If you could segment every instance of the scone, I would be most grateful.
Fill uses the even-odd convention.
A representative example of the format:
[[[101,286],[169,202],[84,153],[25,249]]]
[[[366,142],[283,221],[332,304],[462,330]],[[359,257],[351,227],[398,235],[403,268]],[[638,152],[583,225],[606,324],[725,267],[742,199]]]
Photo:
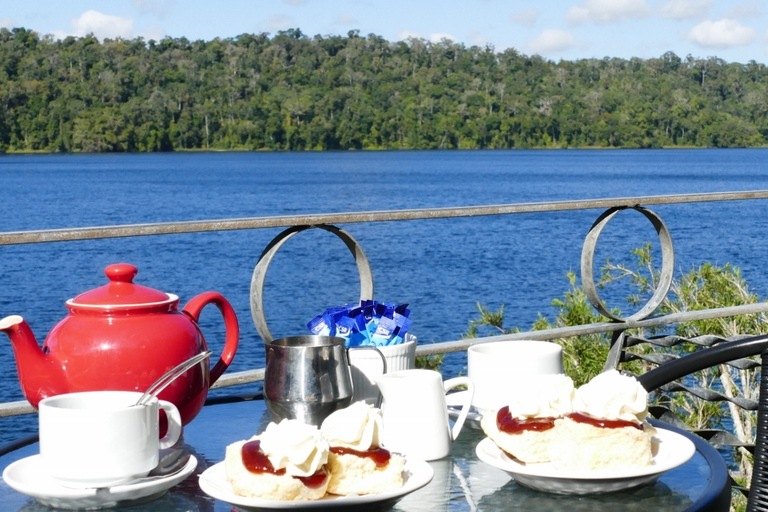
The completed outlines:
[[[654,448],[652,439],[656,431],[646,420],[648,409],[647,392],[634,377],[622,375],[618,371],[612,370],[601,374],[576,390],[573,403],[573,413],[562,419],[557,420],[549,451],[550,460],[555,468],[563,470],[584,470],[629,468],[649,466],[652,462]]]
[[[524,463],[539,463],[549,461],[549,447],[554,435],[556,420],[570,413],[574,389],[572,380],[564,374],[533,376],[527,381],[529,385],[517,388],[508,405],[500,408],[496,414],[484,414],[481,421],[481,426],[486,435],[502,450],[510,456]]]
[[[240,441],[227,446],[225,461],[225,475],[236,495],[273,500],[304,501],[321,499],[325,494],[330,480],[327,464],[328,456],[328,445],[322,437],[317,427],[307,425],[298,420],[283,420],[279,424],[271,423],[267,426],[265,432],[246,441]]]
[[[321,426],[322,435],[329,444],[328,466],[330,473],[330,480],[327,493],[339,495],[356,494],[360,495],[381,493],[401,488],[403,484],[402,475],[405,461],[402,456],[391,453],[380,445],[382,426],[381,410],[361,401],[333,413],[324,420]]]

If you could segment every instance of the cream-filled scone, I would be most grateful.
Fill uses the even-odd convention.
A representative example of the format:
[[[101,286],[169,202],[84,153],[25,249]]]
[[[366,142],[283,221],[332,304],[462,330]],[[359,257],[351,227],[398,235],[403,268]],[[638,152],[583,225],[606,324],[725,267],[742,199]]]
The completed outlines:
[[[575,388],[570,377],[560,374],[534,376],[526,380],[526,386],[518,387],[506,406],[498,410],[497,414],[486,414],[482,417],[481,426],[486,435],[504,452],[524,463],[534,463],[547,462],[549,458],[549,446],[554,434],[556,420],[572,412],[572,401]]]
[[[653,437],[655,430],[646,420],[648,413],[648,396],[646,391],[634,377],[612,370],[601,374],[576,390],[573,402],[573,412],[564,418],[557,421],[549,451],[550,460],[556,468],[567,470],[616,469],[649,466],[653,461]]]
[[[322,435],[330,445],[328,463],[330,478],[327,492],[338,495],[359,494],[375,494],[399,489],[403,484],[403,470],[405,461],[402,456],[391,453],[380,445],[382,426],[382,412],[361,400],[344,409],[335,411],[324,420],[321,426]]]
[[[320,499],[325,495],[330,479],[327,464],[329,452],[327,442],[322,437],[318,428],[296,420],[283,419],[280,423],[270,423],[262,434],[255,436],[249,440],[240,441],[227,446],[225,461],[225,471],[227,479],[236,494],[246,497],[257,497],[262,499],[303,501]]]

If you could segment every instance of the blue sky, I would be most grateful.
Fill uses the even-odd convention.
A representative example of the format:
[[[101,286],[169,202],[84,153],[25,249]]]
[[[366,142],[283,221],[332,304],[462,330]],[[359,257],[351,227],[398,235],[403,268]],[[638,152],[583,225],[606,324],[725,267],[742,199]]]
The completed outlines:
[[[290,28],[297,28],[307,35],[343,35],[355,28],[363,35],[373,33],[393,42],[413,37],[436,41],[447,38],[468,45],[492,45],[498,52],[511,47],[527,55],[537,54],[555,61],[595,57],[652,58],[671,50],[681,57],[718,57],[730,62],[768,62],[768,0],[389,0],[385,2],[366,0],[0,0],[0,27],[23,27],[59,38],[68,35],[81,36],[91,32],[101,39],[108,37],[158,39],[184,36],[191,40],[235,37],[243,33],[274,33]]]

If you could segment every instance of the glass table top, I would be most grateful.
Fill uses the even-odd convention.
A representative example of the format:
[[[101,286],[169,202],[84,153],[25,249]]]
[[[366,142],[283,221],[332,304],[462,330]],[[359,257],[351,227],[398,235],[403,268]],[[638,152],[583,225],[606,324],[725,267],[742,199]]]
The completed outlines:
[[[448,458],[428,463],[434,471],[434,477],[428,485],[404,497],[392,509],[403,512],[535,510],[540,511],[651,510],[655,512],[691,510],[728,510],[730,492],[725,463],[717,451],[704,441],[691,435],[697,447],[694,457],[688,462],[661,475],[655,482],[637,488],[612,493],[582,496],[552,494],[534,490],[518,485],[508,473],[480,461],[475,453],[476,445],[486,437],[475,425],[466,423]],[[270,419],[264,401],[256,399],[209,405],[184,429],[184,446],[199,462],[190,476],[166,492],[160,492],[122,510],[161,511],[237,511],[231,504],[209,497],[199,487],[198,476],[205,470],[223,460],[226,446],[235,441],[246,439],[264,430]],[[34,499],[16,491],[3,480],[0,484],[0,499],[4,510],[29,512],[51,510]],[[38,453],[38,444],[32,443],[0,457],[0,468],[4,469],[16,461],[24,460]],[[364,507],[358,506],[354,510],[379,510],[392,504],[372,502]],[[304,508],[317,508],[310,504]]]

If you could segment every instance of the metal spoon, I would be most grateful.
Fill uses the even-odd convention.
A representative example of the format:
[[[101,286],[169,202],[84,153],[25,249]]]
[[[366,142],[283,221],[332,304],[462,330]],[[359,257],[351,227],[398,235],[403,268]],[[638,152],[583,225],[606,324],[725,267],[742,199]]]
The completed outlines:
[[[167,372],[151,385],[138,400],[134,406],[142,405],[158,394],[177,378],[189,369],[202,361],[211,355],[212,351],[209,350],[198,354],[173,368]]]

